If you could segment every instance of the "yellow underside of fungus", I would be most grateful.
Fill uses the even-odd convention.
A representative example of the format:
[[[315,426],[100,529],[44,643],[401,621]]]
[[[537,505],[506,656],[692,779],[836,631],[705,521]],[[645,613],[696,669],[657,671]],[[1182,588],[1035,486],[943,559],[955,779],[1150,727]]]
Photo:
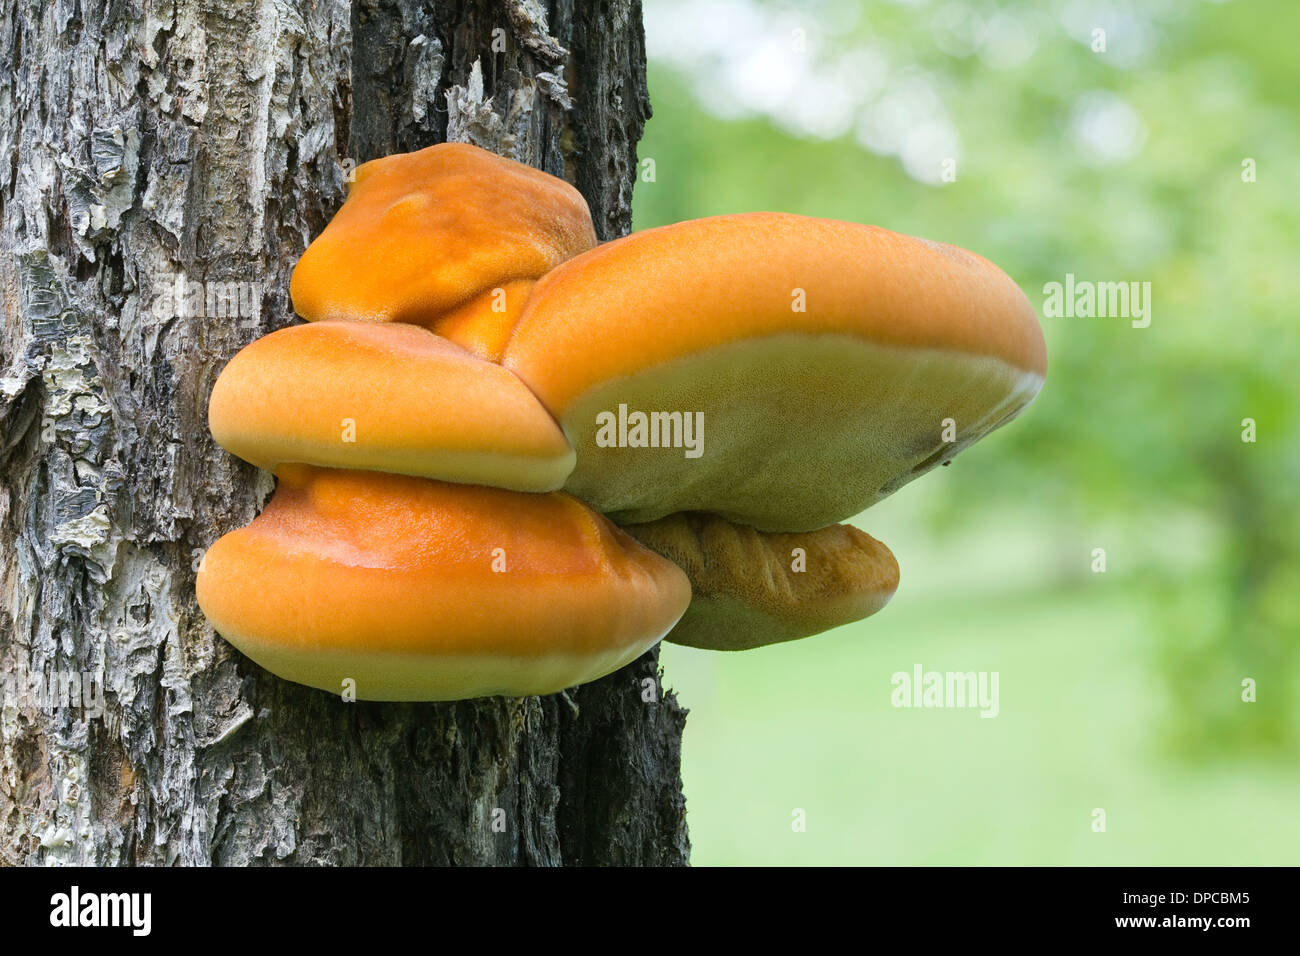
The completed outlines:
[[[693,594],[689,608],[673,630],[674,642],[709,649],[742,650],[801,638],[870,616],[887,604],[899,584],[899,568],[893,555],[882,543],[853,527],[835,524],[807,534],[766,533],[707,514],[672,514],[655,522],[625,526],[628,534],[681,567],[691,581]]]
[[[1042,388],[1047,358],[1037,316],[1017,286],[992,263],[963,250],[862,225],[769,212],[688,221],[597,245],[586,204],[568,183],[472,147],[448,144],[364,164],[340,212],[300,259],[290,288],[296,310],[312,324],[283,329],[250,344],[230,362],[213,388],[209,425],[223,447],[278,476],[277,493],[257,520],[213,544],[198,570],[198,602],[219,633],[279,677],[363,700],[432,700],[549,693],[611,673],[664,638],[698,647],[735,651],[801,638],[871,615],[887,604],[899,582],[898,564],[883,543],[842,523],[1016,416]]]

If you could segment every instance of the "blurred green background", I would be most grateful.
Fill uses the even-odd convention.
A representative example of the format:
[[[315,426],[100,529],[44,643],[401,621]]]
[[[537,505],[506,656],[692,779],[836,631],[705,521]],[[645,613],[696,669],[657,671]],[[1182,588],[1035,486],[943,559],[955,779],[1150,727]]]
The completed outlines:
[[[771,209],[864,222],[965,246],[1003,266],[1043,314],[1044,284],[1066,278],[1152,283],[1151,326],[1139,329],[1123,318],[1043,318],[1051,365],[1045,390],[1021,418],[855,520],[897,553],[903,580],[895,601],[875,618],[800,642],[729,655],[664,645],[666,680],[690,709],[683,767],[695,863],[1072,864],[1294,864],[1300,861],[1300,293],[1300,5],[1293,0],[1009,3],[840,0],[785,5],[754,0],[646,0],[653,117],[640,148],[644,172],[635,194],[635,229],[725,212]],[[1000,713],[892,708],[890,676],[919,664],[929,671],[998,671]],[[1256,702],[1242,702],[1243,679],[1256,681]],[[1106,832],[1093,832],[1093,809],[1106,810]],[[1093,572],[1095,548],[1106,549],[1106,572]],[[1243,419],[1255,420],[1256,442],[1243,442]],[[955,159],[956,180],[944,181],[944,160]]]

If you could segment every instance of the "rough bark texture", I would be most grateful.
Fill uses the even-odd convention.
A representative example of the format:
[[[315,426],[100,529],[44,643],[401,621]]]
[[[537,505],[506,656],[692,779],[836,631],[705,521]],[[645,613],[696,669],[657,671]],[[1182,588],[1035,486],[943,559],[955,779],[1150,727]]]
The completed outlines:
[[[5,252],[0,270],[0,652],[0,863],[185,864],[685,863],[688,847],[678,765],[684,710],[657,690],[657,654],[563,696],[436,705],[354,704],[272,678],[215,636],[193,602],[196,558],[220,534],[249,522],[267,497],[272,480],[216,448],[205,430],[206,398],[222,365],[249,340],[293,322],[286,289],[291,265],[342,200],[347,164],[448,139],[468,140],[571,179],[588,198],[602,239],[627,231],[636,142],[648,111],[639,2],[497,0],[433,3],[410,0],[149,0],[0,0],[1,227]],[[169,312],[156,304],[168,288],[191,293]],[[63,699],[32,691],[53,676]],[[83,681],[81,706],[67,706],[74,679]]]

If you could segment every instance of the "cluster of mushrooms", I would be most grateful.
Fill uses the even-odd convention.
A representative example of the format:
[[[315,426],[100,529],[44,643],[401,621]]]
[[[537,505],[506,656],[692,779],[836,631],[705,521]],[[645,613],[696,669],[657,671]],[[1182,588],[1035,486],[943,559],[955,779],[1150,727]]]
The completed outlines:
[[[771,213],[720,216],[652,229],[598,245],[585,200],[562,180],[466,144],[444,144],[360,165],[345,204],[297,264],[290,283],[293,306],[308,323],[276,331],[246,346],[223,370],[210,397],[210,431],[225,449],[278,477],[274,497],[251,525],[224,536],[206,552],[197,577],[197,600],[216,630],[256,662],[289,681],[372,700],[443,700],[552,693],[611,673],[662,640],[731,651],[800,638],[867,616],[884,606],[898,585],[898,564],[884,544],[843,522],[1017,415],[1041,389],[1047,361],[1037,315],[1019,288],[993,264],[961,249],[858,224]]]

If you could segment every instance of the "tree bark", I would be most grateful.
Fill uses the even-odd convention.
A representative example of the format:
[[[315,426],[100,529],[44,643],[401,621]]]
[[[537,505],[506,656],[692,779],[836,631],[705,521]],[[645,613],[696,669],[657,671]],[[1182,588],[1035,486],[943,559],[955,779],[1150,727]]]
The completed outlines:
[[[689,850],[678,767],[685,711],[658,689],[657,651],[603,680],[553,697],[416,705],[353,703],[273,678],[217,637],[196,608],[193,586],[198,557],[220,534],[248,523],[268,497],[273,480],[215,447],[206,430],[207,395],[224,363],[247,342],[294,321],[287,292],[290,267],[342,201],[348,164],[449,139],[470,141],[571,180],[587,197],[602,240],[628,230],[636,144],[648,113],[639,0],[427,2],[412,0],[175,0],[0,0],[0,42],[8,68],[0,78],[0,229],[6,253],[0,266],[0,641],[0,862],[15,864],[684,864]],[[171,290],[177,294],[170,314],[156,303]]]

